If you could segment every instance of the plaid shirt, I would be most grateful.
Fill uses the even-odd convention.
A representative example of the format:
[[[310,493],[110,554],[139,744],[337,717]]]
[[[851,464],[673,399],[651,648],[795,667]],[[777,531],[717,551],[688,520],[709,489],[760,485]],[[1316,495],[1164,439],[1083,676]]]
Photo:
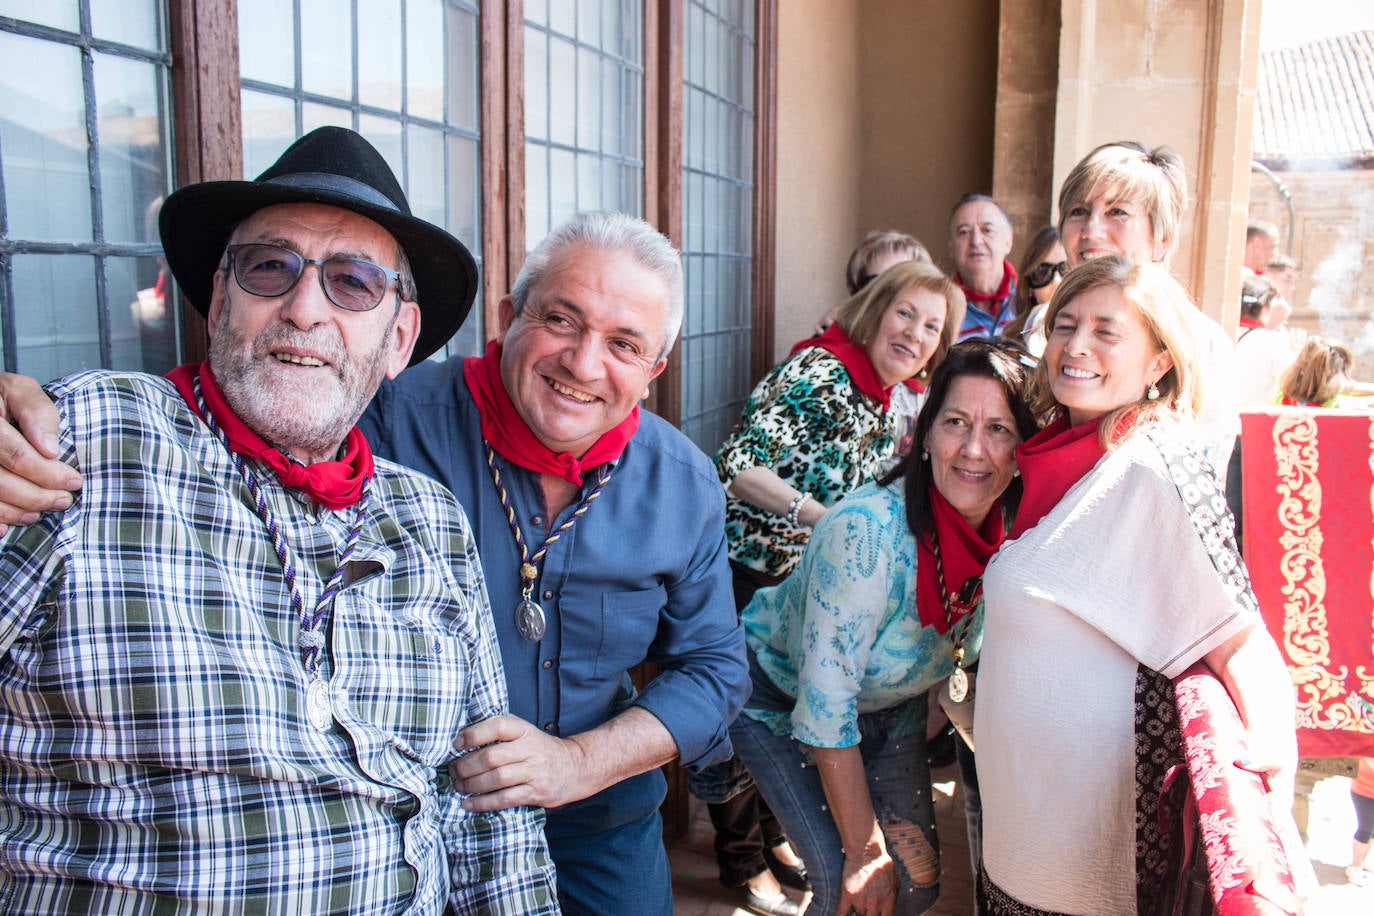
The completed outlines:
[[[538,810],[515,808],[489,815],[466,814],[444,773],[458,729],[506,709],[506,693],[481,571],[465,517],[450,494],[428,479],[379,460],[362,535],[324,630],[334,725],[322,734],[304,716],[306,679],[282,568],[226,450],[165,381],[145,376],[85,372],[50,387],[64,418],[64,459],[82,471],[86,485],[72,508],[0,537],[0,580],[7,590],[0,611],[0,912],[441,913],[449,900],[458,912],[550,913],[558,910]],[[255,467],[298,569],[297,585],[311,608],[334,566],[353,513],[325,510]]]

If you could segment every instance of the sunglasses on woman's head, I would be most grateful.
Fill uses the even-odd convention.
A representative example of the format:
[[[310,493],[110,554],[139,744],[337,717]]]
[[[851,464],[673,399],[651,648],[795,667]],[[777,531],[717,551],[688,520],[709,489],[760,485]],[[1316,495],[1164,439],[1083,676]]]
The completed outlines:
[[[1052,282],[1056,274],[1061,277],[1065,275],[1069,268],[1066,260],[1055,263],[1045,261],[1038,265],[1026,275],[1026,282],[1028,286],[1034,289],[1043,287]]]

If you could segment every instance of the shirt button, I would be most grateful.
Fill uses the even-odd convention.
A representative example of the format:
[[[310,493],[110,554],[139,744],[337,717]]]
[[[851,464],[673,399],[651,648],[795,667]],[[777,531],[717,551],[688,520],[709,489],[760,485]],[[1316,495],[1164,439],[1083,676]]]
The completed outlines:
[[[552,722],[548,722],[544,724],[543,728],[546,732],[553,733],[556,724]]]
[[[543,661],[542,666],[546,670],[552,668],[552,661],[547,659]]]
[[[545,600],[550,600],[554,597],[552,590],[545,590],[542,594],[542,598]]]
[[[537,525],[543,525],[543,519],[541,515],[536,514],[531,517],[531,523]]]

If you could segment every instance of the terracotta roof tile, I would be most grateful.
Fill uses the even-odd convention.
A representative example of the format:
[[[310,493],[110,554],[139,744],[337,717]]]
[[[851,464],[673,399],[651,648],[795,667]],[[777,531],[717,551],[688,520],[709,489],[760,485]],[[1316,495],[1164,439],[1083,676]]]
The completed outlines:
[[[1374,159],[1374,31],[1361,31],[1260,54],[1252,154],[1255,159],[1288,161]]]

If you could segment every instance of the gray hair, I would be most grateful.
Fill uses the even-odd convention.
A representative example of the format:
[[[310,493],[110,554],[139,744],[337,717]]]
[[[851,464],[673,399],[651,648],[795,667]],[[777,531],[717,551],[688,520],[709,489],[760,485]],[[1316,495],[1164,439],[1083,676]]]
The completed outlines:
[[[511,297],[515,315],[521,314],[531,292],[559,261],[566,250],[581,247],[602,251],[623,252],[663,281],[668,291],[668,312],[664,329],[664,343],[660,359],[670,351],[681,328],[684,310],[684,282],[681,256],[668,239],[642,219],[618,211],[598,210],[578,213],[548,234],[526,258],[511,290]]]

